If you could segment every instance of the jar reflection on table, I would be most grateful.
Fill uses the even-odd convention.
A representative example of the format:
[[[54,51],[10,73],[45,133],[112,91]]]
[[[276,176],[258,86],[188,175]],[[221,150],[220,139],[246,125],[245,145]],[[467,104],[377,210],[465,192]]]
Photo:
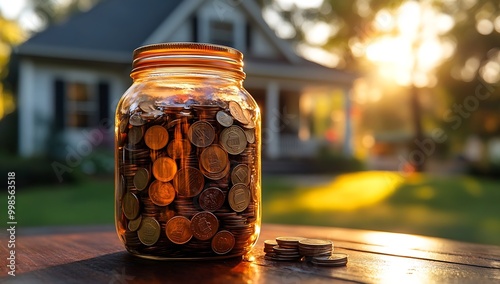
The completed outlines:
[[[141,257],[167,259],[208,259],[241,256],[250,251],[259,236],[261,220],[261,120],[259,108],[252,97],[243,88],[242,54],[234,49],[215,45],[187,43],[171,43],[141,47],[134,52],[134,61],[132,73],[133,83],[117,105],[115,129],[115,212],[117,232],[128,251]]]

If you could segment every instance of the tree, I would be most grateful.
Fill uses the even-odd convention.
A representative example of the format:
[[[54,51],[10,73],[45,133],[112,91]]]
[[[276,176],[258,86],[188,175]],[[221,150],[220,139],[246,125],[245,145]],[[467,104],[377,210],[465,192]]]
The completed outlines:
[[[488,0],[466,1],[412,0],[367,0],[345,1],[325,0],[301,2],[296,1],[294,5],[286,5],[284,1],[274,0],[266,0],[263,15],[269,14],[266,19],[279,18],[290,25],[293,32],[284,34],[295,43],[299,51],[306,51],[311,59],[319,55],[320,62],[329,62],[332,67],[360,72],[368,79],[379,76],[373,73],[373,70],[384,71],[380,68],[388,65],[383,60],[391,61],[396,64],[405,60],[397,59],[397,53],[405,48],[409,50],[408,54],[422,53],[423,63],[427,63],[436,53],[431,44],[424,43],[420,37],[426,37],[429,31],[438,32],[434,42],[441,42],[441,60],[437,60],[424,73],[411,69],[423,64],[417,62],[407,65],[410,76],[400,76],[403,72],[388,73],[390,78],[396,78],[399,84],[413,86],[409,89],[413,99],[415,141],[424,139],[426,134],[434,130],[420,126],[422,120],[435,129],[439,127],[445,131],[450,141],[457,141],[472,133],[476,133],[486,138],[500,135],[499,89],[498,84],[500,77],[500,36],[500,9],[496,1]],[[409,5],[420,6],[420,25],[402,35],[414,36],[415,40],[410,46],[399,46],[397,41],[390,41],[401,29],[394,24],[400,10]],[[424,105],[423,118],[418,110],[417,92],[425,92],[431,102]],[[393,87],[380,84],[380,78],[373,80],[383,92],[389,92]],[[410,24],[413,13],[401,18],[402,23]],[[432,101],[448,101],[445,106],[435,106]],[[432,21],[432,13],[436,19],[435,26],[425,25]],[[478,87],[485,95],[478,97]],[[276,28],[287,26],[280,21]],[[444,27],[441,33],[439,25]],[[394,108],[401,108],[398,103]]]

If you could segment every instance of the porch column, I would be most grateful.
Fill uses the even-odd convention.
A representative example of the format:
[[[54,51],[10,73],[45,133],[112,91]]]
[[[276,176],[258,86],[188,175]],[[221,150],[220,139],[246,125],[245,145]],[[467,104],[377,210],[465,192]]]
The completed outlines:
[[[266,87],[266,105],[265,110],[266,112],[264,116],[266,116],[265,127],[262,131],[263,139],[263,148],[266,149],[267,158],[272,159],[277,159],[280,154],[280,122],[279,99],[279,84],[274,81],[269,81]]]
[[[345,124],[345,129],[343,145],[343,154],[347,156],[352,156],[353,154],[352,135],[352,127],[351,106],[351,100],[349,96],[351,90],[349,89],[343,89],[344,97],[344,102]]]
[[[20,156],[24,156],[24,157],[33,155],[35,151],[35,125],[36,121],[34,115],[36,107],[34,101],[36,100],[31,96],[35,93],[35,87],[34,83],[36,78],[33,62],[26,60],[22,60],[20,64],[19,71],[20,76],[19,81],[19,100],[17,105],[18,109],[19,119],[18,131],[19,149],[18,149]]]

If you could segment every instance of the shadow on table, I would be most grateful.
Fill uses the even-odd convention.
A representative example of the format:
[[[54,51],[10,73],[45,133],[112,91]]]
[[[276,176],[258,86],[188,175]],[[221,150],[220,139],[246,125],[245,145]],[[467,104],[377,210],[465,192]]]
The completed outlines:
[[[0,283],[133,283],[143,282],[152,283],[244,283],[255,281],[258,277],[256,265],[251,262],[245,261],[240,258],[235,258],[224,260],[196,262],[180,261],[158,261],[143,259],[133,256],[126,252],[117,252],[85,260],[50,267],[20,274],[15,277],[0,277]]]

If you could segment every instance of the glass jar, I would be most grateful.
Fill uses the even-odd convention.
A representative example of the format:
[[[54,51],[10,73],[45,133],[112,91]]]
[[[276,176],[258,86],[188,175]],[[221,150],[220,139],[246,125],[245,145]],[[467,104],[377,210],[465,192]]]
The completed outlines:
[[[241,256],[249,252],[260,234],[261,218],[261,117],[259,108],[255,101],[242,85],[245,75],[243,71],[243,55],[235,49],[218,45],[195,43],[166,43],[144,46],[135,50],[131,76],[133,83],[117,104],[115,123],[115,222],[118,235],[128,251],[137,256],[156,259],[211,259]]]

